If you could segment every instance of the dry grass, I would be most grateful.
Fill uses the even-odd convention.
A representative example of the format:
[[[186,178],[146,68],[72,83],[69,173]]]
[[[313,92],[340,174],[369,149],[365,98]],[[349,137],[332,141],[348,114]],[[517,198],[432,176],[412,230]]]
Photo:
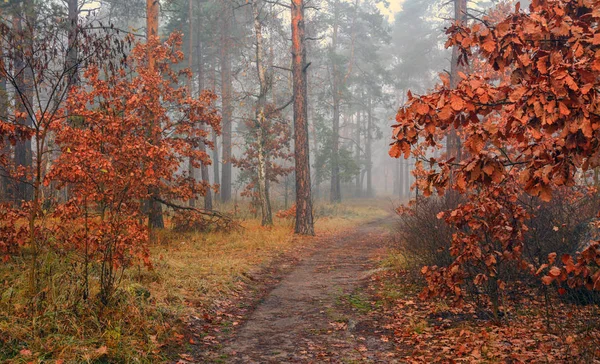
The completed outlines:
[[[241,283],[253,272],[269,265],[276,258],[289,252],[316,243],[318,239],[294,237],[292,221],[278,219],[272,228],[264,228],[246,213],[238,212],[243,228],[229,233],[222,232],[177,234],[167,230],[160,232],[160,243],[151,248],[154,269],[130,268],[123,276],[113,303],[108,307],[102,306],[94,295],[98,290],[98,281],[91,281],[91,297],[86,302],[81,299],[80,268],[69,263],[72,257],[59,257],[49,251],[43,265],[44,274],[41,278],[42,294],[32,302],[25,293],[26,281],[23,272],[27,259],[19,256],[0,266],[0,362],[14,363],[45,362],[127,362],[167,362],[173,354],[185,351],[186,342],[182,333],[187,317],[210,307],[237,294]],[[317,235],[334,234],[360,223],[387,215],[384,201],[352,201],[341,205],[318,204],[315,208],[316,228]]]

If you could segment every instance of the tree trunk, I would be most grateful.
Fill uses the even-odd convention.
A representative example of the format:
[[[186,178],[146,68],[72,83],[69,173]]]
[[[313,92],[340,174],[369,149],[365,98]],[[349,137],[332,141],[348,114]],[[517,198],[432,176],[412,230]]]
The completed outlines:
[[[198,88],[200,94],[204,89],[204,65],[202,55],[202,44],[199,39],[198,48]],[[208,165],[203,163],[201,166],[201,177],[202,181],[205,185],[210,186],[210,182],[209,170]],[[210,187],[206,191],[204,198],[204,208],[208,210],[213,210],[212,191]],[[207,153],[207,148],[205,143],[201,142],[199,147],[201,152]],[[218,159],[217,161],[212,161],[216,164],[218,163]],[[216,136],[215,132],[212,137]],[[216,142],[215,145],[216,148]]]
[[[356,128],[355,132],[356,144],[356,154],[355,159],[359,166],[359,170],[356,176],[356,182],[355,180],[356,188],[356,195],[360,197],[362,194],[362,187],[360,184],[360,176],[361,144],[361,113],[359,110],[356,114]]]
[[[365,136],[365,151],[366,167],[367,189],[367,197],[372,198],[374,194],[372,183],[372,144],[372,129],[373,125],[372,108],[372,100],[370,95],[368,99],[367,122],[367,126]]]
[[[0,167],[0,202],[7,202],[11,198],[10,193],[10,184],[9,171],[3,163]],[[0,80],[0,117],[3,120],[7,120],[9,104],[6,85],[7,86],[6,78],[3,76]],[[1,157],[7,160],[10,158],[11,150],[11,144],[7,137],[2,137],[0,140],[2,144],[0,154]]]
[[[77,48],[78,40],[78,19],[79,13],[78,0],[68,0],[68,19],[69,23],[68,42],[68,47],[66,59],[66,69],[69,75],[68,80],[69,86],[79,83],[78,62],[78,46]]]
[[[269,87],[265,68],[264,67],[264,50],[262,30],[262,24],[260,20],[260,14],[258,0],[252,0],[251,4],[253,16],[256,45],[256,68],[260,89],[256,106],[255,123],[255,129],[257,140],[258,168],[258,187],[262,218],[261,226],[271,226],[273,223],[268,184],[268,152],[265,148],[268,136],[268,131],[266,128],[268,122],[265,108],[266,104]]]
[[[213,149],[213,174],[214,184],[220,187],[220,163],[219,152],[218,135],[216,131],[212,130],[211,135],[212,135]],[[210,73],[211,87],[212,91],[216,93],[216,85],[215,64],[211,62]],[[215,193],[214,196],[218,201],[219,194]]]
[[[189,42],[188,47],[188,69],[192,72],[192,76],[188,78],[188,83],[187,87],[190,98],[193,98],[193,43],[194,27],[193,4],[192,0],[189,0],[188,4],[189,30],[188,38]],[[192,157],[189,158],[188,171],[189,177],[196,183],[195,169],[193,163],[194,161]],[[188,203],[190,207],[196,207],[196,195],[194,194],[190,199]],[[199,94],[201,90],[199,87]]]
[[[29,127],[33,127],[33,121],[30,116],[33,111],[31,108],[32,103],[33,71],[26,63],[21,52],[16,52],[16,56],[14,60],[14,73],[16,75],[16,92],[15,113],[24,113],[29,116],[16,118],[16,123],[22,125]],[[33,197],[33,193],[31,176],[32,170],[32,139],[18,140],[15,145],[15,167],[18,169],[24,169],[28,174],[24,176],[20,176],[16,187],[14,199],[17,201],[31,201]],[[17,10],[13,17],[13,27],[19,35],[24,43],[32,42],[32,35],[29,29],[23,29],[23,13],[26,14],[33,10],[28,2],[23,2],[23,7]]]
[[[405,187],[406,183],[405,182],[406,178],[405,173],[405,166],[407,162],[407,161],[402,158],[399,158],[399,172],[398,191],[398,195],[402,201],[406,196],[405,191]]]
[[[225,3],[222,20],[220,57],[221,65],[222,121],[222,173],[220,194],[221,196],[221,201],[225,203],[231,201],[232,181],[232,166],[231,162],[232,154],[232,111],[231,100],[232,96],[231,91],[232,86],[231,81],[230,36],[231,7]]]
[[[307,73],[305,39],[304,0],[291,0],[292,61],[293,77],[293,99],[294,121],[295,161],[296,193],[296,212],[295,233],[303,235],[314,235],[314,229],[311,194],[311,183],[309,153],[307,97]]]
[[[447,158],[456,158],[455,162],[459,162],[461,158],[461,142],[456,130],[452,129],[447,136]],[[451,68],[450,77],[450,84],[451,88],[455,88],[459,78],[458,73],[463,67],[458,64],[459,51],[456,46],[452,48]],[[466,23],[467,18],[466,14],[467,10],[467,0],[454,0],[455,21],[463,24]]]
[[[158,200],[160,197],[160,192],[158,187],[155,186],[150,188],[150,199],[148,203],[149,206],[148,225],[151,230],[154,228],[164,228],[164,221],[162,211],[162,205]],[[149,40],[153,37],[158,37],[158,29],[159,7],[158,0],[147,0],[147,39]],[[149,54],[149,67],[152,72],[155,68],[155,60],[153,56]],[[160,143],[160,135],[156,132],[152,131],[153,142],[157,145]],[[155,129],[152,126],[151,129]]]

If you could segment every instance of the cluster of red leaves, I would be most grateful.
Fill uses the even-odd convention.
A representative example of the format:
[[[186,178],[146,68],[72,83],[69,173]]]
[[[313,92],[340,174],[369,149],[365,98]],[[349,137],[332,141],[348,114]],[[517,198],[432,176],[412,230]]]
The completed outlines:
[[[450,188],[466,195],[469,202],[460,206],[446,218],[450,223],[469,227],[468,233],[455,235],[452,250],[457,263],[444,270],[442,278],[436,274],[430,277],[431,288],[439,287],[459,285],[464,276],[465,265],[478,264],[486,276],[478,276],[479,284],[492,276],[498,258],[520,262],[525,214],[518,206],[517,198],[524,192],[539,196],[543,201],[550,201],[554,187],[575,185],[578,170],[586,170],[600,166],[600,103],[598,99],[600,84],[600,31],[597,26],[600,16],[600,3],[596,0],[534,0],[527,12],[522,12],[518,3],[514,12],[498,19],[487,17],[471,27],[455,24],[446,31],[450,36],[446,46],[459,48],[459,62],[463,64],[478,57],[492,66],[494,72],[475,71],[469,75],[459,72],[460,81],[451,89],[448,77],[442,77],[443,83],[429,94],[415,97],[409,93],[409,102],[398,111],[390,153],[392,157],[409,156],[411,152],[418,158],[428,162],[428,166],[419,165],[420,178],[417,184],[426,196],[436,190],[440,195]],[[564,267],[551,270],[545,282],[569,279],[569,285],[584,284],[594,288],[600,277],[597,268],[600,255],[599,245],[593,242],[573,263],[566,257],[562,259]],[[451,129],[459,130],[464,156],[461,160],[426,157],[428,149],[440,147],[439,141]]]
[[[14,209],[10,204],[0,204],[0,255],[3,261],[10,259],[10,255],[16,253],[21,246],[25,245],[29,238],[29,231],[28,226],[24,223],[17,223],[25,221],[28,215],[28,209],[23,208],[19,209]]]
[[[389,330],[392,335],[384,340],[394,340],[400,360],[407,363],[502,362],[522,363],[535,362],[583,362],[600,355],[595,343],[598,339],[598,332],[575,329],[585,325],[587,320],[595,316],[593,308],[561,304],[554,306],[549,314],[544,301],[532,292],[519,294],[519,300],[510,305],[514,308],[503,307],[506,311],[506,324],[499,326],[492,323],[483,316],[480,307],[466,305],[458,309],[445,306],[431,300],[423,301],[415,298],[411,293],[414,289],[403,272],[390,272],[372,278],[370,287],[375,295],[385,299],[387,303],[382,308],[384,316],[381,320],[384,329]],[[391,284],[395,285],[395,292],[406,292],[406,297],[389,300],[385,292]],[[580,321],[572,320],[576,316]],[[544,317],[544,312],[551,316]]]
[[[276,213],[276,217],[280,218],[281,219],[291,219],[295,218],[296,214],[296,206],[294,203],[290,208],[285,210],[281,210]]]
[[[267,104],[265,108],[265,116],[259,126],[257,121],[251,118],[246,123],[247,132],[244,154],[239,158],[233,158],[232,163],[243,171],[241,177],[245,183],[245,187],[241,194],[244,196],[252,198],[253,203],[257,205],[258,195],[258,155],[259,151],[258,140],[258,132],[265,136],[261,149],[267,151],[266,160],[266,178],[268,182],[277,183],[281,177],[284,177],[293,171],[293,167],[287,167],[284,165],[292,160],[293,156],[291,149],[291,130],[288,121],[282,116],[280,111],[272,104]]]
[[[515,262],[523,268],[528,268],[528,264],[521,259],[524,239],[524,233],[527,229],[525,222],[528,215],[525,209],[517,203],[518,189],[515,185],[505,184],[501,186],[490,186],[482,189],[476,194],[470,195],[469,200],[452,211],[438,214],[438,218],[445,218],[446,222],[458,228],[452,238],[452,244],[449,251],[455,260],[447,267],[424,267],[422,271],[428,282],[428,286],[422,294],[427,297],[451,295],[460,300],[464,295],[463,284],[468,279],[478,286],[486,285],[490,279],[497,279],[500,262]],[[505,282],[499,281],[496,284],[502,289]]]

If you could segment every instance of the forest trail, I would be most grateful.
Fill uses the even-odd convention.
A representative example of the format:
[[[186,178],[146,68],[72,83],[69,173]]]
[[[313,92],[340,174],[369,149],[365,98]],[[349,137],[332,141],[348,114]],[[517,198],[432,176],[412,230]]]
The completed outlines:
[[[256,308],[247,321],[225,347],[226,361],[230,363],[267,363],[324,361],[329,362],[344,362],[358,360],[370,362],[388,362],[386,354],[391,348],[381,339],[383,331],[369,314],[371,307],[368,295],[362,291],[375,269],[377,261],[383,256],[385,246],[389,240],[389,226],[393,220],[390,216],[323,239],[313,253],[298,264],[293,271],[287,274]]]

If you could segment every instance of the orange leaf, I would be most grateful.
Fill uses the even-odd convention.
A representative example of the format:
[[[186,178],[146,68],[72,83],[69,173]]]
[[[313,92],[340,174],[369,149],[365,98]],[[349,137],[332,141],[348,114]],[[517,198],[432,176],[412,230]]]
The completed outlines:
[[[389,153],[390,157],[394,158],[398,158],[401,156],[402,152],[401,148],[399,144],[400,143],[393,143],[390,148]]]

